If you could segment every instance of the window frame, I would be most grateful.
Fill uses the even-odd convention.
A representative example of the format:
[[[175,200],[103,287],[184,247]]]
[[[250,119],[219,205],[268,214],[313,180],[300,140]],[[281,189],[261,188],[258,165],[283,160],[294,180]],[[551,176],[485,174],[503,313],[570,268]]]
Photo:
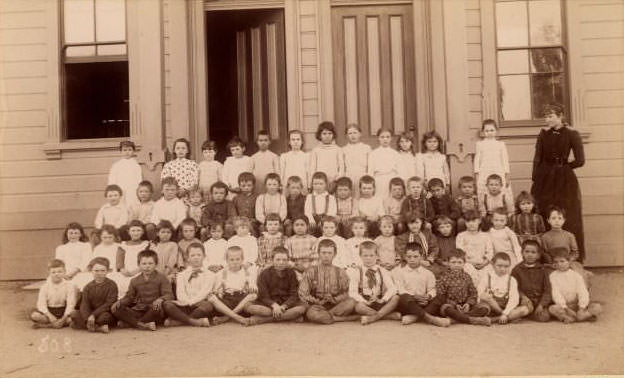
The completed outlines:
[[[531,0],[490,0],[491,8],[491,18],[492,33],[490,37],[493,49],[493,62],[492,60],[494,75],[493,79],[495,88],[493,93],[496,110],[492,118],[495,118],[501,128],[526,127],[540,127],[545,125],[543,118],[518,120],[503,120],[502,105],[499,98],[501,88],[499,80],[498,51],[517,51],[526,50],[529,56],[529,64],[531,57],[531,51],[537,49],[544,49],[548,48],[561,49],[563,57],[563,72],[564,81],[562,90],[564,98],[563,105],[567,121],[571,122],[572,118],[571,109],[571,87],[570,82],[571,78],[570,65],[569,43],[568,36],[566,0],[559,0],[560,8],[561,30],[561,43],[558,45],[531,45],[530,40],[530,29],[531,21],[529,16],[528,7]],[[501,3],[520,2],[518,1],[525,1],[527,8],[527,33],[529,33],[529,38],[526,46],[512,46],[498,47],[498,27],[496,17],[496,4]],[[533,83],[531,79],[534,73],[528,71],[529,81],[530,95],[533,96]],[[486,72],[484,72],[484,81],[490,78],[486,78]],[[485,39],[485,32],[483,32],[483,39]],[[484,56],[484,65],[486,64],[486,60]],[[482,16],[488,12],[482,12]],[[533,104],[531,103],[531,113]]]

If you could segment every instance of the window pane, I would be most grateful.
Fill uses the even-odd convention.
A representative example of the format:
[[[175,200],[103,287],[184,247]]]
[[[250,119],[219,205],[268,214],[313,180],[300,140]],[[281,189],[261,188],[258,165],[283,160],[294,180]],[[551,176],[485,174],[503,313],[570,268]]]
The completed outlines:
[[[125,40],[125,0],[96,0],[96,39],[98,42],[107,41],[118,41]]]
[[[524,73],[524,74],[529,73],[528,50],[506,50],[502,51],[498,51],[498,74],[513,74]]]
[[[85,63],[65,64],[65,83],[67,135],[68,139],[79,139],[125,137],[129,136],[129,111],[128,62],[99,62],[97,63]]]
[[[531,119],[531,113],[529,75],[514,75],[510,76],[499,76],[500,94],[500,100],[502,116],[502,120],[522,120]]]
[[[557,73],[555,74],[536,74],[531,76],[533,92],[532,96],[533,102],[533,118],[538,119],[543,117],[543,106],[549,104],[565,104],[564,97],[565,79],[563,73]]]
[[[127,53],[126,46],[127,45],[124,44],[120,45],[106,45],[98,46],[97,49],[97,55],[101,56],[110,55],[126,55]]]
[[[63,15],[64,21],[64,34],[66,43],[93,42],[94,40],[94,7],[93,0],[64,0],[64,11]]]
[[[77,57],[94,56],[95,54],[95,46],[75,46],[71,47],[67,47],[65,51],[66,57]]]
[[[558,48],[550,48],[548,49],[531,49],[531,72],[562,72],[564,66],[562,49]]]
[[[526,5],[526,1],[515,1],[511,2],[502,2],[496,3],[496,22],[497,42],[499,47],[528,46],[528,22]]]
[[[560,0],[541,0],[529,2],[530,32],[530,37],[531,45],[557,45],[561,44],[561,17]]]

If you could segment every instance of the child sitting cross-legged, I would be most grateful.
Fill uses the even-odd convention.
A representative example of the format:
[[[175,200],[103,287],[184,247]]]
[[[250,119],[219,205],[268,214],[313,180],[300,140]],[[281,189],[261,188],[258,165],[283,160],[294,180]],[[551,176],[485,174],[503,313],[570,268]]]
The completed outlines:
[[[551,270],[540,263],[541,253],[541,247],[537,240],[527,239],[522,244],[522,249],[523,261],[514,267],[511,274],[517,281],[520,294],[520,306],[526,307],[530,318],[535,321],[546,322],[550,319],[550,315],[548,311],[548,307],[551,302],[551,291],[549,277]]]
[[[355,268],[348,269],[349,277],[349,296],[356,301],[354,310],[358,314],[362,315],[361,320],[362,325],[366,325],[381,319],[396,320],[400,320],[400,314],[394,311],[397,306],[399,299],[393,279],[389,271],[377,264],[378,256],[378,247],[373,241],[363,241],[359,247],[362,265]]]
[[[249,318],[243,317],[240,313],[245,313],[247,306],[257,298],[257,290],[255,269],[250,269],[244,264],[243,249],[238,246],[230,246],[226,251],[226,267],[217,273],[216,291],[216,295],[211,297],[211,301],[215,308],[223,316],[217,316],[213,318],[213,324],[217,325],[227,322],[232,319],[241,324],[246,326],[251,324]]]
[[[489,311],[487,307],[477,303],[478,296],[477,291],[470,276],[464,270],[464,266],[466,262],[466,253],[460,249],[456,249],[450,253],[449,260],[449,270],[444,273],[437,282],[437,300],[440,305],[440,314],[461,323],[491,326],[491,320],[486,316]]]
[[[510,274],[511,260],[508,254],[501,252],[495,254],[492,260],[493,269],[487,272],[487,278],[480,281],[478,289],[480,303],[489,307],[489,316],[494,318],[500,324],[505,324],[511,321],[519,319],[528,315],[529,313],[527,308],[523,306],[518,307],[519,303],[519,295],[517,281]]]
[[[52,259],[48,265],[48,270],[49,274],[47,280],[40,288],[37,301],[36,310],[31,313],[30,317],[33,322],[33,328],[61,328],[70,324],[70,315],[76,303],[76,288],[70,281],[65,279],[66,271],[64,262],[59,259]]]
[[[163,313],[162,304],[167,300],[172,300],[173,296],[171,284],[167,278],[163,274],[156,271],[156,266],[158,262],[158,256],[155,251],[147,249],[139,252],[137,260],[141,274],[131,279],[126,295],[121,299],[112,305],[111,310],[115,317],[119,320],[118,325],[122,326],[126,324],[138,329],[156,331],[156,324],[163,320]]]
[[[272,252],[272,264],[262,271],[259,276],[257,281],[258,289],[258,299],[247,306],[246,311],[253,316],[249,319],[251,324],[258,324],[270,322],[289,321],[293,320],[298,321],[303,321],[303,317],[308,307],[299,299],[298,292],[299,283],[295,271],[289,267],[288,250],[281,246],[277,246]]]
[[[563,246],[549,251],[553,259],[553,264],[556,270],[551,273],[549,277],[552,293],[552,297],[554,304],[549,307],[549,312],[555,317],[565,323],[588,321],[594,321],[601,312],[601,308],[600,304],[594,302],[590,302],[589,292],[582,276],[571,268],[571,258],[569,253]]]
[[[432,272],[421,265],[423,248],[419,243],[411,242],[406,245],[405,258],[407,262],[405,266],[397,268],[393,272],[393,276],[398,290],[399,298],[397,309],[402,315],[402,324],[406,325],[414,323],[419,320],[423,320],[428,323],[445,328],[451,324],[450,319],[436,316],[439,313],[440,305],[435,299],[436,295],[436,279]]]
[[[163,309],[168,317],[163,324],[166,326],[171,326],[183,324],[200,327],[206,327],[210,325],[208,317],[214,309],[208,298],[214,295],[215,274],[209,270],[203,268],[203,261],[205,257],[205,251],[202,243],[191,243],[187,248],[187,268],[183,271],[178,273],[176,283],[176,299],[164,302]]]
[[[354,309],[355,301],[348,296],[349,285],[349,278],[344,270],[332,264],[337,250],[335,242],[328,239],[322,239],[318,245],[319,259],[319,265],[310,267],[304,274],[299,284],[299,298],[310,306],[305,314],[309,321],[322,324],[330,324],[343,321],[351,321],[359,319],[359,315],[351,315]]]
[[[104,257],[96,257],[88,264],[88,268],[92,273],[94,279],[86,285],[82,291],[79,310],[75,311],[71,314],[72,320],[72,328],[79,329],[86,329],[90,332],[96,332],[109,333],[109,327],[116,323],[111,311],[111,306],[117,301],[118,291],[117,284],[106,276],[110,270],[110,263],[108,259]]]

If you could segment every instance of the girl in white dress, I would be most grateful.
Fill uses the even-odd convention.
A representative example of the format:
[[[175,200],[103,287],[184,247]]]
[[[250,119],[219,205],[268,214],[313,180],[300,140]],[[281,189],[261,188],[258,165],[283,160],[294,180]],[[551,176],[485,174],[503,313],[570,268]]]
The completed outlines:
[[[400,135],[397,141],[397,149],[399,153],[399,157],[398,176],[406,183],[411,177],[416,176],[416,160],[413,147],[412,140],[410,134],[406,132]]]
[[[297,176],[301,179],[303,186],[304,196],[309,186],[308,184],[309,154],[303,151],[304,138],[303,133],[299,130],[291,130],[288,134],[290,151],[284,153],[280,155],[280,177],[283,182],[287,182],[290,177]]]
[[[109,172],[108,179],[108,185],[116,184],[121,188],[123,193],[122,202],[128,206],[138,204],[137,191],[139,184],[142,180],[142,170],[134,155],[136,150],[135,142],[126,140],[121,142],[119,147],[122,158],[111,165]]]
[[[440,135],[435,131],[429,131],[422,136],[421,151],[417,156],[417,176],[418,176],[424,179],[424,187],[427,188],[427,182],[433,178],[438,178],[443,181],[447,192],[450,192],[450,173],[446,155],[443,152],[443,141]]]
[[[476,151],[474,159],[474,167],[475,177],[477,184],[477,192],[480,196],[486,192],[486,183],[487,177],[493,174],[499,175],[503,180],[503,187],[509,198],[513,198],[509,178],[510,169],[507,149],[505,143],[496,139],[498,127],[495,121],[491,119],[483,120],[481,132],[483,139],[476,142]]]
[[[332,122],[325,121],[319,124],[315,136],[319,142],[310,153],[310,168],[308,172],[310,177],[308,181],[311,186],[311,176],[317,172],[324,172],[328,179],[330,191],[333,192],[334,183],[336,179],[344,175],[343,168],[344,168],[343,155],[341,148],[335,143],[336,134],[335,127]]]
[[[92,274],[87,271],[87,266],[93,256],[91,246],[82,226],[78,223],[72,221],[66,228],[63,235],[63,244],[57,247],[55,251],[55,258],[64,261],[66,270],[65,279],[70,280],[80,291],[92,278]]]
[[[380,145],[369,154],[368,165],[368,174],[375,179],[376,195],[382,199],[387,197],[389,192],[389,183],[391,179],[398,176],[398,168],[400,159],[399,154],[396,150],[390,147],[392,139],[392,131],[382,128],[378,130],[377,135]]]
[[[360,141],[361,135],[361,128],[356,124],[349,124],[346,130],[346,134],[348,143],[342,147],[342,152],[344,156],[344,172],[345,176],[351,179],[354,190],[354,197],[357,198],[359,193],[359,181],[361,177],[367,174],[368,157],[371,151],[371,146]]]

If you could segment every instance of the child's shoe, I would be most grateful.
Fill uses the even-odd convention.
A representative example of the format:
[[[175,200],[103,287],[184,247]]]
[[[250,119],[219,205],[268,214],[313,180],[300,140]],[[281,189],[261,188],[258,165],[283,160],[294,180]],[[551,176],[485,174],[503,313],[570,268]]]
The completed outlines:
[[[469,318],[470,324],[475,325],[491,326],[491,321],[489,317],[471,317]]]

